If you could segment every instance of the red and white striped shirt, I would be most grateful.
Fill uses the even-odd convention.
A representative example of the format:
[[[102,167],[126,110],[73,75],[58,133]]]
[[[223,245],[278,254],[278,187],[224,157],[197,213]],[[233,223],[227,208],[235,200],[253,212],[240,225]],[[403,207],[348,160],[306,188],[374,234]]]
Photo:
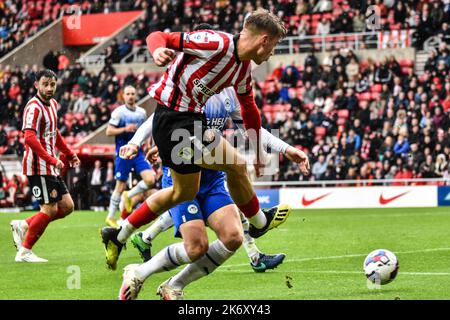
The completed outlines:
[[[55,147],[57,136],[57,112],[58,104],[55,99],[51,99],[49,106],[45,105],[39,98],[35,96],[26,105],[23,116],[23,126],[22,130],[30,129],[36,131],[36,136],[42,146],[49,155],[56,158]],[[57,176],[54,166],[42,159],[26,144],[26,148],[23,161],[23,175],[52,175]]]
[[[251,81],[251,61],[240,61],[237,54],[237,37],[227,33],[208,30],[202,30],[188,33],[173,32],[165,35],[167,39],[167,47],[182,52],[172,62],[161,79],[148,89],[149,93],[158,103],[180,112],[191,112],[200,113],[209,98],[227,87],[233,86],[238,94],[248,94],[252,92]]]

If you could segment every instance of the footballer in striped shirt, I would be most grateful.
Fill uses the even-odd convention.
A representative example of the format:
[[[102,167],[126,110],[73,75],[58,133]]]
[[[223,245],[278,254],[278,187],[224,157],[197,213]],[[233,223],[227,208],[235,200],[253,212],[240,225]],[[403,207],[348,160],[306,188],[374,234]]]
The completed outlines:
[[[50,222],[63,218],[72,212],[74,208],[74,203],[65,183],[59,175],[65,164],[59,159],[56,153],[56,148],[69,159],[70,166],[74,167],[80,164],[78,157],[65,143],[57,127],[57,115],[58,103],[53,97],[56,90],[57,76],[52,70],[41,70],[36,75],[35,87],[38,93],[29,100],[24,110],[22,131],[25,137],[25,150],[23,162],[23,173],[29,180],[32,194],[40,202],[40,211],[26,220],[15,220],[11,221],[12,234],[17,251],[15,262],[48,262],[32,253],[32,248],[44,232]]]

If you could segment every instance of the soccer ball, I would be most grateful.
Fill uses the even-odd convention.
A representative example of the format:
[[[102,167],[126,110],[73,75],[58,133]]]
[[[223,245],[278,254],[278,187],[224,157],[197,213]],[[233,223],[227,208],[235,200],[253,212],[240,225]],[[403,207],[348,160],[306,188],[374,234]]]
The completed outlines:
[[[399,267],[398,260],[394,253],[388,250],[382,249],[378,249],[371,252],[366,258],[364,262],[363,268],[366,276],[368,280],[375,284],[383,285],[388,283],[395,279],[397,275]]]

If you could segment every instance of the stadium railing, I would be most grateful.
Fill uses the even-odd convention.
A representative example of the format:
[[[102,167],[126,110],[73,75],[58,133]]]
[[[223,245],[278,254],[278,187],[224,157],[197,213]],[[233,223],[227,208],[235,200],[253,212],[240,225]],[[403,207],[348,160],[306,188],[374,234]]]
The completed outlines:
[[[256,181],[252,183],[256,187],[277,187],[281,188],[288,187],[350,187],[354,186],[358,187],[379,186],[404,186],[435,185],[437,186],[450,185],[450,177],[445,178],[422,178],[400,179],[385,179],[353,180],[340,180],[296,181]]]
[[[302,52],[310,52],[313,48],[315,52],[323,52],[345,47],[355,51],[365,49],[396,48],[403,48],[410,47],[412,43],[412,36],[413,30],[395,30],[393,31],[378,31],[355,33],[345,33],[321,35],[301,36],[290,36],[282,40],[275,50],[275,54],[290,54]]]
[[[298,36],[293,36],[287,37],[281,41],[279,45],[275,48],[275,54],[285,54],[304,53],[312,51],[313,48],[315,52],[325,52],[344,47],[356,51],[366,49],[395,48],[406,48],[411,46],[412,42],[412,34],[413,30],[396,30],[394,31],[378,31],[355,33],[346,33],[322,35]],[[121,63],[145,63],[153,60],[148,51],[146,45],[132,47],[134,48],[128,55],[121,59]]]

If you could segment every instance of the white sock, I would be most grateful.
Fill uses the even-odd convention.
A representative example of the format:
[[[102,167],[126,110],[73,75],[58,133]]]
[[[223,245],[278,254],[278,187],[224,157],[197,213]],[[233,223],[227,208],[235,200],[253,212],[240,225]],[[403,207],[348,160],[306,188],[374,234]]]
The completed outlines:
[[[249,229],[249,221],[241,214],[241,220],[243,227],[244,235],[244,239],[243,244],[251,263],[256,263],[259,258],[260,251],[259,250],[256,245],[255,240],[255,239],[250,236],[248,231]]]
[[[109,219],[113,219],[115,218],[115,214],[119,206],[121,198],[121,193],[114,191],[111,197],[108,211],[108,215],[107,218]]]
[[[160,251],[150,260],[138,266],[136,270],[141,276],[143,280],[147,278],[152,274],[164,271],[169,271],[174,269],[181,265],[186,264],[192,262],[188,256],[183,243],[177,243],[169,246]]]
[[[119,233],[117,237],[117,240],[122,243],[126,243],[127,239],[133,234],[136,229],[128,220],[129,219],[125,219],[121,224],[121,228]]]
[[[262,211],[263,210],[259,209],[258,213],[249,219],[250,223],[255,227],[259,229],[264,228],[267,223],[267,219],[265,215]]]
[[[177,289],[182,289],[192,282],[197,280],[211,273],[221,265],[229,258],[235,253],[227,249],[221,241],[218,239],[211,243],[207,252],[203,257],[185,267],[185,268],[174,276],[170,281],[170,285]]]
[[[143,241],[147,243],[148,244],[150,244],[152,240],[156,238],[160,233],[165,231],[171,227],[172,225],[173,227],[173,221],[168,211],[166,211],[148,228],[143,232],[142,237]]]
[[[29,227],[28,222],[27,224],[26,220],[21,220],[20,223],[20,227],[26,229],[30,228]]]
[[[149,189],[150,187],[143,181],[145,180],[141,180],[138,184],[131,189],[128,193],[129,198],[131,198]]]

